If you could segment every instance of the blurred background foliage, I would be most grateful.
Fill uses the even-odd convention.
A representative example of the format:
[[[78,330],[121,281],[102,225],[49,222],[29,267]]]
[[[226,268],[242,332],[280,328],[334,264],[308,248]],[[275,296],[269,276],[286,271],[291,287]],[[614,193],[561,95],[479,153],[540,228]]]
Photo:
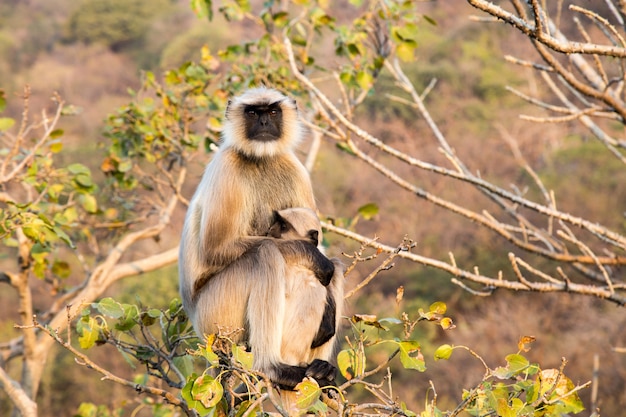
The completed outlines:
[[[201,48],[206,45],[212,53],[249,36],[246,24],[217,19],[210,23],[198,20],[185,0],[1,0],[0,5],[0,87],[9,97],[5,116],[18,117],[21,111],[20,93],[24,84],[32,86],[31,108],[45,108],[52,93],[56,91],[79,112],[64,121],[64,158],[81,161],[90,168],[96,182],[104,181],[100,168],[105,119],[128,102],[131,94],[140,88],[147,70],[159,75],[190,60],[201,61]],[[505,184],[516,182],[525,175],[513,160],[497,129],[502,124],[518,139],[521,150],[547,184],[559,197],[559,208],[626,232],[626,223],[619,207],[626,210],[626,170],[576,124],[536,125],[518,119],[517,114],[535,112],[506,90],[506,86],[540,89],[532,73],[506,63],[502,55],[528,53],[529,44],[501,26],[481,24],[468,20],[472,10],[462,1],[420,2],[415,8],[431,17],[437,25],[419,24],[416,61],[405,66],[406,73],[420,91],[436,78],[436,86],[426,98],[427,107],[458,152],[465,155],[472,168]],[[386,316],[399,312],[394,298],[399,285],[405,289],[402,309],[407,311],[444,299],[458,329],[448,334],[432,325],[417,331],[425,355],[430,357],[441,343],[464,344],[489,357],[502,358],[521,336],[532,334],[538,339],[528,357],[557,368],[563,355],[569,359],[567,374],[576,382],[592,378],[593,354],[600,354],[601,407],[604,415],[620,415],[626,406],[626,356],[613,353],[612,346],[626,346],[626,316],[623,309],[592,299],[553,294],[545,295],[498,293],[487,299],[474,297],[448,282],[446,274],[399,261],[393,269],[384,272],[358,298],[349,300],[349,311]],[[434,215],[434,207],[404,195],[390,197],[390,186],[328,146],[323,149],[313,173],[320,210],[331,217],[345,215],[372,201],[378,204],[381,212],[372,219],[360,221],[357,227],[361,234],[385,236],[386,240],[400,243],[405,234],[417,242],[420,253],[444,259],[453,250],[459,264],[478,264],[489,274],[502,269],[509,245],[445,212]],[[101,381],[88,370],[74,365],[71,355],[57,348],[47,367],[40,393],[40,409],[56,416],[71,416],[81,402],[106,404],[114,408],[141,401],[124,387]],[[443,158],[432,141],[419,140],[426,127],[406,106],[391,104],[381,96],[392,79],[384,74],[357,114],[360,124],[402,150],[438,160]],[[405,400],[421,401],[432,379],[437,387],[440,409],[458,402],[461,388],[475,384],[482,370],[468,355],[455,354],[448,363],[431,363],[426,374],[398,373],[394,377]],[[116,283],[107,293],[122,302],[140,302],[162,308],[177,294],[177,269],[173,267]],[[12,292],[0,291],[0,342],[15,336],[16,308]],[[452,183],[440,178],[432,186],[443,195],[453,195],[470,207],[479,205],[477,194],[458,195]],[[127,366],[105,348],[94,352],[95,360],[115,373],[127,374]],[[358,248],[332,236],[325,236],[335,249],[350,253]],[[43,283],[35,285],[35,303],[45,304],[47,292]],[[0,393],[0,415],[9,408],[7,399]],[[197,161],[192,174],[199,178],[204,161]],[[12,261],[10,253],[0,253],[0,264]],[[349,285],[357,282],[365,270],[356,272]],[[334,15],[342,16],[341,5],[334,5]],[[181,211],[174,224],[183,224]],[[177,235],[162,237],[177,240]]]

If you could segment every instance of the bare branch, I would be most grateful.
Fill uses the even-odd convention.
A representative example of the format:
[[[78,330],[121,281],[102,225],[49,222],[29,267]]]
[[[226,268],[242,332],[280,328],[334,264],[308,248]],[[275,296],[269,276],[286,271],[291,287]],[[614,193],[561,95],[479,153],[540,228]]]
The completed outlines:
[[[543,26],[538,27],[519,17],[486,0],[468,0],[468,3],[474,7],[487,13],[503,21],[512,25],[530,38],[535,39],[542,44],[557,52],[568,54],[592,54],[624,58],[626,55],[626,49],[614,46],[608,46],[586,43],[575,42],[555,37],[551,35],[546,30],[540,30]]]

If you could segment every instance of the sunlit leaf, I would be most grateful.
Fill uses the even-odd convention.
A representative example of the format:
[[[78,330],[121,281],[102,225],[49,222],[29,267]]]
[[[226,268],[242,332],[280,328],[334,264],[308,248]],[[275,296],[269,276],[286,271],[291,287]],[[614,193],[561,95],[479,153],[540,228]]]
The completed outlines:
[[[212,20],[213,18],[212,0],[190,0],[191,8],[198,18],[208,18],[208,20]]]
[[[252,369],[253,363],[253,356],[251,352],[247,352],[241,345],[233,344],[232,349],[232,357],[246,369]]]
[[[92,306],[103,315],[116,319],[121,318],[124,314],[124,309],[121,304],[112,298],[108,297],[103,299],[96,303],[93,303]]]
[[[277,28],[281,28],[285,27],[289,22],[289,16],[287,12],[279,12],[272,15],[272,19]]]
[[[245,415],[252,416],[259,416],[263,415],[261,412],[260,406],[258,402],[249,400],[244,400],[238,408],[237,412],[234,417],[241,417]]]
[[[449,359],[454,349],[452,345],[446,344],[445,344],[438,347],[434,354],[434,358],[436,361],[442,359],[446,360]]]
[[[193,409],[202,417],[209,415],[213,410],[204,406],[201,401],[195,400],[193,393],[193,389],[195,382],[198,378],[196,374],[192,374],[187,380],[187,382],[181,391],[181,395],[183,399],[187,402],[188,406]]]
[[[58,153],[62,151],[63,147],[63,143],[60,141],[53,141],[55,142],[50,142],[49,147],[50,152],[54,153]]]
[[[340,351],[337,357],[337,365],[342,375],[349,380],[363,373],[366,365],[366,358],[363,352],[352,349],[346,349],[341,351]]]
[[[443,317],[439,323],[439,324],[444,330],[448,330],[452,329],[456,327],[451,318],[447,317]]]
[[[81,204],[81,205],[87,212],[92,213],[96,213],[98,209],[98,206],[96,198],[92,195],[88,194],[82,194],[79,196],[79,200]]]
[[[358,208],[358,212],[363,218],[367,220],[371,220],[375,215],[379,213],[379,208],[377,204],[373,203],[368,203]]]
[[[508,364],[508,367],[511,372],[516,373],[521,371],[527,368],[530,364],[528,360],[524,356],[517,354],[511,354],[506,356],[506,360]]]
[[[15,124],[15,120],[11,118],[3,117],[1,118],[0,119],[0,132],[3,131],[5,131],[9,129]]]
[[[429,310],[431,312],[442,315],[447,311],[447,307],[445,303],[440,301],[434,303],[430,305]]]
[[[210,364],[215,365],[219,365],[219,356],[213,351],[212,347],[214,342],[216,338],[216,334],[210,334],[206,336],[206,345],[199,345],[198,350],[199,354],[205,358]]]
[[[372,74],[367,71],[359,71],[356,75],[356,81],[360,88],[364,90],[369,90],[372,86],[374,82],[374,78],[373,78]]]
[[[398,44],[396,50],[396,54],[401,61],[408,62],[412,62],[415,58],[415,46],[408,43],[405,42]]]
[[[538,377],[540,384],[540,396],[548,396],[545,398],[554,404],[551,407],[554,415],[561,415],[570,413],[575,414],[584,410],[584,406],[576,391],[572,392],[575,388],[574,383],[566,376],[556,369],[547,369],[541,371]]]
[[[89,316],[85,322],[83,318],[82,320],[81,333],[78,339],[81,349],[88,349],[94,346],[99,339],[100,327],[96,319]]]
[[[422,372],[426,370],[425,362],[420,350],[420,346],[418,342],[414,341],[403,341],[399,343],[400,353],[400,360],[402,364],[405,369],[414,369]]]
[[[53,139],[60,137],[64,134],[64,133],[63,129],[56,129],[51,132],[50,131],[49,137]]]
[[[403,413],[403,415],[405,415],[409,417],[414,417],[418,415],[414,412],[408,409],[408,408],[405,403],[406,402],[400,402],[400,408],[402,409]],[[423,417],[431,417],[429,416],[433,414],[427,414],[426,415],[427,411],[425,411],[420,415]]]
[[[191,392],[194,400],[198,401],[206,408],[211,408],[217,406],[223,395],[223,388],[219,380],[205,374],[196,379]]]
[[[317,382],[311,379],[306,379],[306,380],[297,384],[295,388],[296,394],[296,403],[299,408],[305,410],[312,406],[320,397],[322,393],[322,391]]]

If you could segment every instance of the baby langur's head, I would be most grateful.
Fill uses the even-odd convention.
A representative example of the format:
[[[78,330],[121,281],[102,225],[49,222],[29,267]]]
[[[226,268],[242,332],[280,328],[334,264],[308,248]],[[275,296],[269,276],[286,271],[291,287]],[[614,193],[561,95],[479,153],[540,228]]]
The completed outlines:
[[[316,212],[309,208],[290,208],[274,212],[274,221],[266,235],[279,239],[292,240],[308,240],[318,246],[321,242],[322,235],[320,222]]]

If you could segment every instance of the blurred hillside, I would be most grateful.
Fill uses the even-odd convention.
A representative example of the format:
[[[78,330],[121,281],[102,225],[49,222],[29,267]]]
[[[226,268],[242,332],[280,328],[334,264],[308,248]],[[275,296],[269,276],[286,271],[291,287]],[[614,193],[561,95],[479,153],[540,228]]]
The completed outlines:
[[[542,96],[542,87],[533,72],[505,63],[503,55],[529,56],[532,47],[520,36],[499,26],[470,21],[472,9],[460,0],[417,3],[416,8],[434,19],[438,25],[422,25],[417,60],[405,69],[417,86],[424,89],[436,78],[436,85],[424,101],[458,153],[466,156],[471,168],[507,187],[526,175],[518,166],[503,136],[516,136],[522,154],[559,197],[560,208],[626,233],[626,170],[600,147],[574,121],[555,125],[535,124],[518,118],[519,114],[538,114],[504,88],[510,86]],[[22,111],[19,98],[26,83],[32,88],[31,108],[44,108],[55,90],[80,113],[65,122],[65,146],[97,170],[104,117],[129,100],[129,91],[139,88],[142,70],[161,71],[199,57],[202,44],[216,51],[246,36],[246,26],[222,21],[209,25],[193,16],[187,0],[83,0],[0,0],[0,87],[9,98],[6,114],[16,116]],[[437,300],[445,301],[458,329],[444,333],[430,328],[417,336],[423,343],[425,356],[431,357],[435,347],[442,343],[463,344],[495,359],[515,350],[519,336],[532,335],[538,339],[528,357],[557,368],[563,356],[569,360],[568,374],[576,383],[591,379],[594,354],[600,355],[600,402],[604,416],[619,415],[626,405],[626,355],[614,353],[611,347],[626,346],[626,315],[623,308],[599,301],[568,296],[498,293],[488,298],[478,298],[451,284],[446,275],[399,261],[349,303],[349,311],[383,316],[396,314],[396,288],[405,286],[403,309],[411,311]],[[436,212],[432,205],[413,199],[345,157],[332,144],[325,144],[312,174],[321,211],[332,218],[352,217],[363,204],[377,203],[381,211],[371,220],[361,220],[356,227],[364,235],[379,236],[400,243],[405,235],[416,241],[418,252],[445,260],[452,250],[461,265],[481,264],[488,274],[499,270],[510,247],[478,227],[473,229],[450,213]],[[115,405],[134,396],[125,389],[102,381],[88,371],[72,365],[73,358],[59,351],[41,389],[41,409],[50,410],[50,415],[70,416],[81,401]],[[399,149],[437,161],[444,158],[430,140],[421,139],[426,125],[402,106],[381,105],[379,99],[389,79],[383,78],[359,115],[362,125]],[[405,384],[419,400],[427,390],[429,380],[434,381],[443,408],[447,398],[481,377],[480,363],[459,353],[446,363],[430,363],[426,374],[402,374],[395,378],[413,378]],[[177,272],[173,267],[158,274],[136,278],[115,286],[110,293],[119,298],[139,296],[144,303],[158,306],[176,295]],[[11,293],[0,292],[0,342],[16,334],[12,328],[16,307]],[[461,194],[451,181],[428,184],[444,196],[463,201],[470,207],[481,207],[485,203],[477,193]],[[332,255],[357,249],[329,234]],[[98,360],[121,374],[126,368],[104,352]],[[374,267],[365,263],[349,278],[349,285],[355,284]],[[0,396],[0,416],[7,400]],[[34,295],[44,300],[46,293],[42,290]],[[584,392],[584,402],[589,405],[589,392]],[[584,178],[573,172],[589,172]],[[202,165],[194,167],[198,176]]]

